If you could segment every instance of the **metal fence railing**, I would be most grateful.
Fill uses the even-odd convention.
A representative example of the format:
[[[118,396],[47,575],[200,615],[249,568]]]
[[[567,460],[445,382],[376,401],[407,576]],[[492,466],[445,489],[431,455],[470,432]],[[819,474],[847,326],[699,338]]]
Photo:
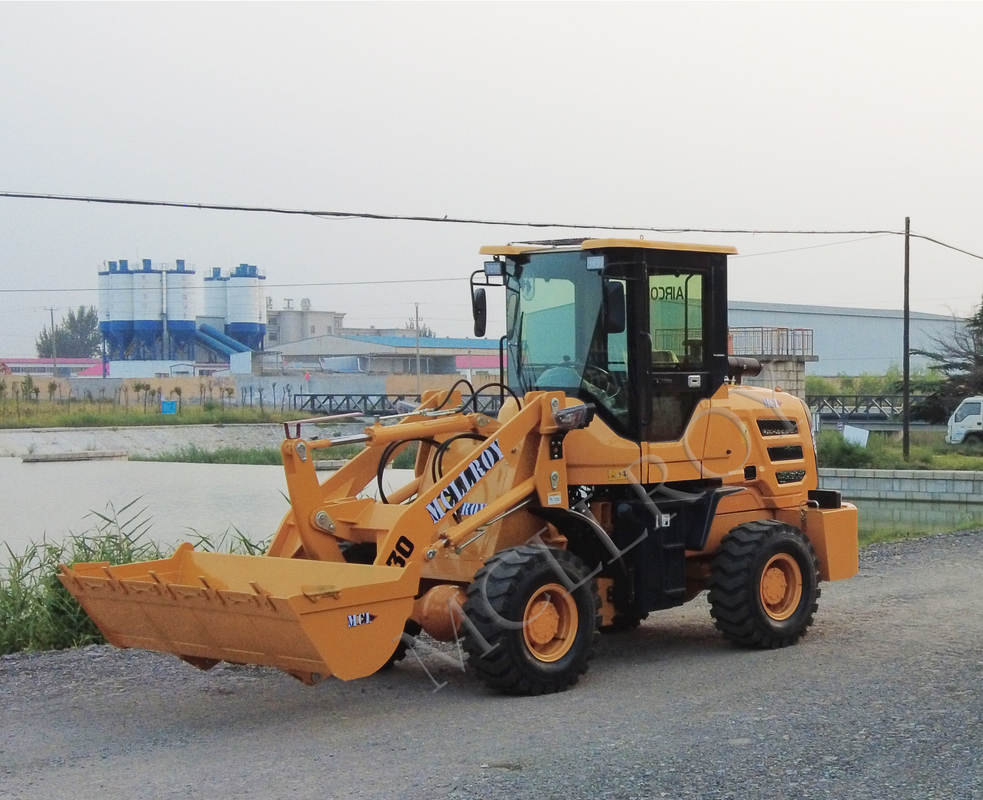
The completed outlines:
[[[899,394],[883,395],[810,395],[806,397],[806,402],[812,411],[828,418],[848,419],[875,419],[886,420],[899,418],[903,412],[903,396]],[[912,395],[909,402],[913,405],[925,401],[925,397]]]
[[[770,327],[730,327],[731,351],[733,355],[760,356],[814,356],[813,341],[813,329]]]
[[[293,409],[319,414],[360,413],[366,416],[380,416],[400,413],[405,408],[398,405],[401,401],[411,407],[420,403],[420,396],[413,394],[394,395],[298,393],[293,395]],[[497,415],[500,405],[500,398],[498,394],[489,392],[478,395],[477,412]],[[470,397],[465,396],[465,402]]]

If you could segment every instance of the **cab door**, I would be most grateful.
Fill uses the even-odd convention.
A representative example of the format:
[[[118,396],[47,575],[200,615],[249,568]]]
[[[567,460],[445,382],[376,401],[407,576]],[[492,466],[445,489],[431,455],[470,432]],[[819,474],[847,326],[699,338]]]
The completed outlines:
[[[666,442],[680,439],[698,403],[710,395],[710,372],[707,359],[708,347],[705,323],[706,273],[701,271],[672,271],[652,270],[648,276],[648,337],[651,347],[650,366],[651,406],[646,438],[650,442]]]

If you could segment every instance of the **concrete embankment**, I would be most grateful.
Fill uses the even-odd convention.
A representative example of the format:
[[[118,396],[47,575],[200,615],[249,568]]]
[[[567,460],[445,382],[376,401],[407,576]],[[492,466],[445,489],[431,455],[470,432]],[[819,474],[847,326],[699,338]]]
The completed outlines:
[[[820,486],[825,489],[839,490],[845,499],[852,500],[874,499],[963,503],[983,503],[983,472],[936,470],[882,470],[825,468],[819,470]]]
[[[283,425],[274,423],[257,424],[144,426],[107,428],[49,428],[0,430],[0,457],[22,457],[26,455],[88,451],[124,451],[133,456],[151,456],[192,447],[210,451],[228,447],[245,449],[279,447],[283,439]],[[365,423],[330,424],[322,429],[307,425],[302,432],[306,436],[340,435],[359,432],[365,427]]]

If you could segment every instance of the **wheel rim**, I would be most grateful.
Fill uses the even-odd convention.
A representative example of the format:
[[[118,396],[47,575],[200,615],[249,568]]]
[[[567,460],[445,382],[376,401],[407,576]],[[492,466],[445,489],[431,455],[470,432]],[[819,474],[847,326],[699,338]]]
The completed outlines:
[[[802,572],[796,559],[787,553],[780,553],[773,556],[766,564],[762,572],[760,582],[760,597],[762,606],[766,614],[775,621],[785,620],[793,615],[801,599],[803,586]]]
[[[576,603],[572,594],[559,584],[548,584],[538,589],[527,603],[523,617],[523,632],[524,640],[529,651],[537,660],[548,663],[561,659],[572,648],[578,625],[578,613]]]

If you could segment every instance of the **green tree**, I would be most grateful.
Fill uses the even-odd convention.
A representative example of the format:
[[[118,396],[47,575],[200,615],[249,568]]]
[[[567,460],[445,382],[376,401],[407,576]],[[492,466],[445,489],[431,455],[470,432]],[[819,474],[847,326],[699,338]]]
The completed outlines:
[[[983,394],[983,303],[975,308],[972,315],[967,320],[960,320],[954,317],[952,331],[946,334],[932,337],[932,349],[912,349],[912,354],[921,355],[930,361],[929,370],[941,379],[921,408],[913,408],[913,415],[918,418],[934,422],[944,422],[955,407],[966,396]]]
[[[89,358],[98,354],[101,346],[101,335],[98,328],[98,314],[95,307],[80,306],[78,310],[70,309],[60,324],[56,325],[52,332],[46,326],[36,340],[36,350],[38,358],[52,358],[54,342],[54,355],[66,358]]]
[[[419,319],[419,336],[422,338],[436,338],[436,332],[427,325],[423,319]],[[416,337],[416,322],[415,318],[410,318],[405,325],[405,329],[413,332],[413,336]]]

